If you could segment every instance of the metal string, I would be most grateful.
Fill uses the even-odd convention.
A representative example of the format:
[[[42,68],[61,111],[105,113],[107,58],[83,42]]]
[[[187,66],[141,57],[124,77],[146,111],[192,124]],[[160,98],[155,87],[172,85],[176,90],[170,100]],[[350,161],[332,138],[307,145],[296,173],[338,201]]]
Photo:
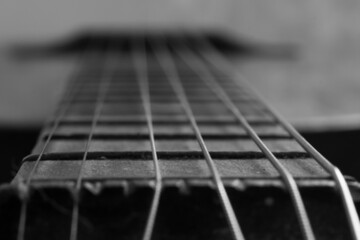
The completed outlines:
[[[213,75],[202,61],[193,54],[187,49],[186,53],[183,51],[186,46],[182,46],[182,51],[178,51],[179,54],[188,65],[193,68],[198,75],[221,100],[224,104],[233,114],[239,122],[245,129],[249,135],[277,170],[284,181],[290,193],[300,225],[300,226],[304,239],[311,240],[315,240],[314,234],[305,207],[295,180],[290,173],[274,155],[260,138],[250,125],[246,119],[226,93],[222,87],[218,84]]]
[[[186,113],[187,117],[191,124],[199,144],[212,174],[221,202],[226,214],[227,219],[229,223],[234,239],[239,240],[245,239],[242,232],[234,211],[222,181],[221,177],[213,160],[211,157],[203,139],[193,113],[180,79],[179,80],[179,75],[172,58],[167,47],[165,48],[160,44],[157,45],[153,44],[154,51],[162,67],[163,68],[174,91],[182,105],[183,109]]]
[[[21,191],[25,190],[22,202],[21,204],[20,215],[17,234],[17,240],[24,240],[25,236],[25,232],[26,220],[28,204],[29,191],[31,183],[40,163],[44,153],[47,148],[61,121],[63,119],[71,105],[72,101],[76,94],[76,89],[74,89],[68,94],[67,92],[69,98],[64,107],[62,107],[60,112],[56,114],[56,117],[52,125],[51,129],[39,154],[26,180],[25,184],[21,186]],[[77,79],[79,72],[75,72],[70,78],[71,79],[68,84],[72,81],[71,80]],[[82,59],[86,58],[85,57],[83,52],[78,58],[77,62],[81,62],[81,58]],[[74,63],[74,68],[76,68],[78,64]],[[75,70],[70,71],[72,74]],[[50,122],[51,120],[46,121]],[[53,117],[49,118],[52,119]]]
[[[331,176],[335,181],[336,185],[341,197],[342,203],[345,209],[345,212],[353,239],[360,240],[360,223],[358,215],[348,186],[346,182],[344,177],[339,169],[331,163],[324,157],[303,138],[290,123],[289,123],[272,107],[253,89],[244,82],[246,81],[242,81],[241,84],[245,85],[250,90],[257,96],[270,111],[274,117],[294,138],[324,169],[326,169]],[[208,59],[213,66],[221,71],[225,70],[235,76],[237,80],[242,80],[247,79],[238,71],[236,71],[236,66],[227,59],[212,46],[205,39],[201,42],[207,46],[207,56],[204,55],[204,58]],[[237,84],[240,84],[239,82],[233,81]]]
[[[149,87],[149,81],[147,73],[147,57],[144,40],[140,40],[134,47],[138,50],[133,50],[134,54],[134,61],[137,75],[137,79],[140,89],[141,93],[141,97],[146,118],[150,141],[153,160],[155,171],[156,183],[154,195],[152,201],[150,210],[146,224],[145,230],[142,239],[145,240],[151,240],[152,234],[154,227],[157,213],[159,205],[162,188],[162,178],[159,164],[155,142],[153,124],[151,109],[151,99]]]
[[[106,94],[110,87],[112,78],[111,74],[106,74],[105,72],[113,69],[105,63],[113,56],[105,56],[105,62],[104,67],[100,81],[101,83],[97,94],[96,101],[96,106],[93,117],[91,127],[86,144],[85,149],[81,163],[79,173],[76,182],[74,192],[74,204],[72,212],[71,225],[70,236],[70,240],[77,240],[78,226],[79,211],[80,193],[82,180],[83,170],[87,157],[90,146],[93,136],[95,128],[100,117],[104,105]]]

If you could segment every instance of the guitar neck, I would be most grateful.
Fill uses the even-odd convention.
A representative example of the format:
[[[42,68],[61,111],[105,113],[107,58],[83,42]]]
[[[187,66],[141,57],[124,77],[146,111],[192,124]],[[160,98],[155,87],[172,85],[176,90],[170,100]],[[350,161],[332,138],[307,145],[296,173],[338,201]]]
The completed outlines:
[[[314,239],[319,236],[326,239],[328,233],[323,230],[324,218],[329,226],[340,226],[335,234],[340,240],[344,236],[358,237],[359,233],[358,219],[348,187],[356,189],[357,183],[350,178],[345,179],[336,168],[311,147],[289,124],[275,113],[243,80],[226,56],[202,36],[176,38],[163,36],[162,38],[144,37],[116,43],[112,41],[94,42],[82,53],[57,110],[45,126],[31,155],[25,158],[9,189],[13,189],[17,213],[11,218],[17,227],[6,233],[15,236],[18,240],[39,238],[38,231],[47,240],[52,228],[44,229],[42,219],[54,215],[56,219],[45,222],[59,230],[55,239],[105,239],[117,236],[127,239],[187,239],[191,236],[213,239],[270,239],[272,235],[279,239]],[[268,225],[268,221],[259,221],[264,217],[273,217],[273,223]],[[328,217],[330,210],[337,214]],[[38,212],[43,207],[48,210]]]

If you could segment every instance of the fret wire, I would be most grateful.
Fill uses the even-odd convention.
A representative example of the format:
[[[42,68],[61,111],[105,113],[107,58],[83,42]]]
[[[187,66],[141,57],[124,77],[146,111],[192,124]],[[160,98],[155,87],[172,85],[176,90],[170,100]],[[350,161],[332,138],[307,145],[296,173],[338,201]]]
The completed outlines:
[[[149,80],[147,74],[147,57],[146,50],[144,44],[144,39],[134,47],[137,51],[133,50],[133,54],[134,62],[136,70],[137,78],[141,94],[141,97],[146,118],[147,125],[149,133],[149,137],[151,145],[152,156],[155,169],[155,173],[156,183],[155,190],[151,205],[150,210],[146,224],[144,233],[142,239],[145,240],[151,240],[152,234],[154,227],[159,205],[162,188],[162,178],[157,153],[155,142],[153,124],[151,109],[151,99],[149,87]]]
[[[74,205],[72,211],[71,223],[70,236],[69,240],[77,240],[78,228],[79,210],[80,194],[82,179],[83,169],[85,164],[95,128],[100,117],[104,105],[104,101],[107,92],[110,88],[111,82],[111,76],[106,74],[109,69],[112,70],[112,68],[106,64],[112,56],[107,56],[106,54],[105,59],[104,69],[102,69],[102,74],[100,77],[100,84],[97,96],[96,107],[93,115],[91,128],[89,133],[84,152],[83,157],[81,161],[79,173],[76,182],[74,192]]]
[[[182,106],[193,129],[197,139],[205,158],[211,172],[223,207],[234,238],[234,239],[239,240],[245,239],[228,196],[227,194],[219,172],[205,144],[191,108],[181,82],[178,71],[176,68],[172,58],[167,47],[163,47],[161,44],[157,44],[153,43],[153,48],[156,56],[167,77],[168,80]]]
[[[185,46],[182,46],[182,51],[178,51],[178,52],[186,63],[196,71],[199,76],[223,102],[226,107],[230,110],[247,132],[256,144],[277,170],[284,181],[290,193],[300,225],[300,226],[304,239],[311,240],[315,239],[314,235],[303,201],[296,183],[292,175],[274,155],[260,138],[253,128],[249,124],[244,116],[232,101],[223,89],[217,82],[204,63],[188,50],[184,53]]]
[[[360,223],[358,214],[348,186],[344,177],[340,170],[330,162],[303,138],[293,126],[289,123],[271,106],[263,98],[257,91],[250,87],[244,80],[246,77],[238,71],[236,71],[236,67],[210,44],[205,39],[201,41],[207,48],[208,54],[210,57],[204,55],[204,58],[209,60],[214,67],[222,71],[225,69],[234,76],[256,96],[257,96],[270,111],[273,116],[294,138],[298,142],[331,176],[334,180],[337,188],[339,192],[351,232],[353,239],[360,240]],[[240,82],[233,81],[239,86]]]
[[[25,185],[25,195],[22,201],[20,209],[20,214],[17,235],[17,240],[24,240],[25,236],[26,218],[27,214],[29,189],[34,175],[43,156],[52,138],[59,126],[61,121],[64,117],[70,107],[73,100],[76,92],[75,89],[68,93],[67,94],[70,100],[61,109],[60,113],[56,113],[57,115],[54,121],[52,116],[45,122],[53,122],[51,130],[47,137],[43,146],[26,180]],[[78,66],[76,64],[86,57],[84,52],[78,56],[78,59],[74,65],[74,69],[69,73],[73,73],[71,77],[70,75],[70,79],[77,79],[79,75],[79,72],[75,70]],[[76,71],[74,74],[73,71]]]

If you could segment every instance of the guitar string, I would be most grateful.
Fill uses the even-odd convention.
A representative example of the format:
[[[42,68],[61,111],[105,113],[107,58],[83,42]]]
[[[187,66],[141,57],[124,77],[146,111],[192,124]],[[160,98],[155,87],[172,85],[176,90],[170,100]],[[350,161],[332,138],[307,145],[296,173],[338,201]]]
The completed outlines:
[[[198,75],[218,97],[224,104],[226,108],[230,110],[252,139],[270,161],[280,174],[280,175],[288,189],[293,203],[300,226],[300,229],[305,240],[314,240],[315,238],[301,195],[296,183],[290,172],[286,168],[274,155],[260,138],[253,128],[250,125],[244,116],[229,97],[222,87],[220,85],[204,63],[194,54],[192,54],[188,47],[183,44],[177,52],[183,59]]]
[[[293,137],[297,141],[330,175],[334,179],[342,201],[342,204],[345,210],[346,217],[348,222],[352,237],[355,240],[360,240],[360,223],[358,214],[348,186],[344,177],[340,170],[326,159],[301,136],[294,127],[283,118],[274,108],[267,104],[266,100],[245,82],[246,77],[238,71],[236,70],[236,66],[227,59],[214,47],[203,38],[202,44],[207,47],[208,56],[205,56],[213,66],[221,71],[225,70],[233,75],[235,79],[240,80],[242,85],[244,85],[256,96],[258,97],[269,110],[272,115]],[[233,81],[237,84],[241,84],[239,82]]]
[[[158,44],[152,43],[153,48],[156,56],[167,77],[167,78],[183,108],[192,127],[210,170],[212,173],[221,202],[226,214],[227,219],[230,226],[230,229],[233,235],[234,239],[239,240],[245,239],[237,219],[233,208],[229,199],[217,168],[206,146],[201,134],[185,92],[182,85],[179,75],[174,63],[170,52],[167,46],[165,47],[160,43]]]
[[[69,109],[73,100],[76,95],[76,89],[73,89],[69,92],[65,92],[65,95],[68,95],[68,100],[65,105],[61,107],[60,112],[57,108],[55,112],[56,116],[54,120],[53,114],[47,122],[53,121],[52,127],[47,135],[45,142],[28,176],[26,180],[25,185],[21,186],[25,191],[25,195],[23,198],[20,209],[20,214],[18,226],[17,236],[17,240],[24,240],[25,236],[25,231],[27,214],[29,193],[30,186],[36,172],[44,154],[47,148],[50,143],[52,138],[59,126],[61,121],[64,117]],[[79,77],[80,71],[76,71],[76,68],[78,68],[78,63],[83,61],[81,60],[85,58],[85,50],[83,53],[79,54],[78,59],[74,65],[74,69],[70,71],[71,74],[70,79],[67,84],[67,87],[73,81]]]
[[[79,171],[74,190],[73,195],[74,202],[72,211],[70,235],[69,240],[77,240],[78,230],[79,212],[80,194],[83,175],[83,171],[92,140],[94,132],[101,114],[105,101],[106,95],[111,85],[111,81],[113,77],[110,73],[112,72],[113,67],[111,63],[115,62],[112,56],[104,50],[105,52],[104,66],[103,67],[101,76],[99,81],[100,83],[96,99],[96,104],[92,120],[91,128],[86,142],[85,149],[81,162]],[[109,60],[113,61],[109,64]]]
[[[133,56],[137,75],[137,79],[141,93],[141,97],[146,118],[150,141],[153,160],[155,171],[155,175],[156,181],[155,190],[146,224],[144,233],[142,239],[145,240],[151,240],[152,234],[154,227],[159,205],[162,188],[162,179],[160,167],[158,159],[156,147],[155,143],[151,105],[151,99],[149,87],[149,80],[147,74],[148,69],[147,62],[147,56],[146,52],[145,39],[141,39],[134,48],[138,51],[133,50]],[[137,43],[134,41],[135,45]]]

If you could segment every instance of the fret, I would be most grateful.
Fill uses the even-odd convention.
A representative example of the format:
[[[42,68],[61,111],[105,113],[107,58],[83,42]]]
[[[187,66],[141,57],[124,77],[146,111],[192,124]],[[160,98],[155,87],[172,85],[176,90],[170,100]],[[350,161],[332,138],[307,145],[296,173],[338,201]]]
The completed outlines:
[[[98,124],[94,131],[94,138],[98,135],[108,135],[116,137],[127,136],[145,136],[149,133],[146,124],[117,124],[110,125],[102,125]],[[227,138],[225,137],[234,138],[238,137],[241,138],[247,136],[244,128],[233,123],[223,124],[203,124],[199,123],[199,128],[205,138],[217,137],[222,138]],[[180,137],[184,135],[187,136],[192,133],[192,128],[183,123],[176,124],[166,123],[161,124],[154,124],[154,133],[159,136],[156,138],[166,137],[170,137],[177,134]],[[88,124],[60,125],[57,129],[54,135],[58,135],[60,137],[68,137],[70,138],[74,135],[79,134],[83,135],[88,132],[90,125]],[[261,125],[259,126],[253,126],[253,127],[257,134],[263,137],[285,138],[290,136],[280,125],[273,125],[267,126]],[[42,136],[43,140],[48,134],[50,129],[45,128]]]
[[[100,117],[99,121],[108,122],[136,122],[140,121],[142,122],[146,120],[144,116],[140,114],[136,115],[132,115],[102,116]],[[218,115],[212,115],[197,115],[195,119],[199,122],[203,122],[208,123],[213,122],[217,123],[226,122],[232,122],[237,121],[235,117],[231,115],[220,116]],[[154,116],[154,122],[185,122],[187,117],[182,114],[174,115],[167,115],[158,115]],[[267,118],[263,118],[259,116],[250,115],[246,116],[249,121],[259,123],[264,123],[270,122],[274,123],[274,119],[271,117]],[[71,116],[65,116],[63,119],[66,121],[87,121],[91,120],[91,116],[87,115],[88,116],[73,115]],[[211,120],[209,119],[211,116]]]
[[[208,134],[204,133],[206,134],[202,134],[203,138],[209,141],[216,141],[223,140],[225,144],[229,144],[236,146],[238,142],[239,144],[243,143],[246,144],[246,140],[249,138],[246,134],[236,134],[231,133],[227,134]],[[141,134],[137,133],[129,134],[125,133],[115,134],[112,133],[108,134],[98,133],[93,134],[93,139],[100,140],[135,140],[141,140],[149,138],[147,134]],[[168,141],[177,140],[185,140],[197,139],[194,135],[190,133],[186,134],[180,133],[182,134],[155,134],[156,138],[160,140],[170,140]],[[71,140],[79,141],[88,138],[86,134],[81,133],[79,134],[64,135],[58,134],[54,134],[52,137],[53,140],[66,140],[73,141]],[[277,135],[263,135],[261,139],[268,139],[276,141],[281,140],[291,139],[290,135],[285,136]],[[288,140],[288,144],[296,145],[296,144]],[[45,139],[49,136],[43,135]],[[243,139],[245,139],[245,141],[239,141]]]
[[[88,157],[87,162],[83,170],[83,179],[117,179],[150,178],[155,175],[154,166],[151,159],[137,159],[131,158],[115,159],[95,159]],[[236,178],[240,179],[257,178],[269,178],[278,179],[280,175],[267,159],[263,157],[255,159],[245,158],[228,159],[224,158],[220,159],[210,154],[222,178]],[[207,179],[211,177],[211,173],[209,170],[204,158],[200,156],[199,158],[186,160],[176,159],[160,155],[159,159],[160,165],[159,169],[161,173],[162,178],[193,179],[200,178]],[[44,160],[38,168],[37,174],[33,180],[50,179],[76,180],[81,161],[69,159],[64,161],[56,161]],[[308,158],[297,159],[297,160],[284,158],[279,160],[289,171],[296,179],[327,179],[329,175],[314,159]],[[34,161],[25,163],[20,173],[26,176],[28,170],[34,166]],[[48,170],[53,169],[57,171]]]
[[[98,126],[106,126],[127,125],[138,126],[142,124],[146,124],[146,120],[142,118],[135,118],[131,119],[127,118],[110,118],[109,117],[105,118],[99,119]],[[91,123],[91,119],[87,117],[83,117],[81,118],[64,118],[60,122],[60,126],[72,126],[87,125]],[[202,119],[197,119],[198,124],[200,124],[204,126],[208,126],[212,125],[217,126],[237,124],[234,120]],[[180,119],[170,120],[157,118],[159,119],[153,120],[153,123],[160,126],[168,125],[175,126],[183,125],[188,122]],[[274,121],[265,120],[263,119],[258,119],[254,120],[249,119],[249,123],[254,127],[259,126],[268,127],[272,126],[276,126],[278,123]],[[54,121],[50,121],[50,123]]]
[[[119,124],[134,125],[138,125],[146,122],[145,116],[135,115],[137,116],[130,115],[132,116],[112,116],[100,117],[99,121],[99,125],[104,125],[111,126]],[[237,120],[233,116],[229,117],[212,117],[198,116],[196,119],[198,123],[205,125],[215,125],[232,124]],[[180,125],[186,123],[186,117],[176,117],[156,116],[153,120],[154,123],[161,125],[169,125],[167,124],[176,125]],[[68,116],[64,117],[61,123],[63,125],[78,125],[87,124],[91,121],[91,117],[85,116]],[[248,117],[248,121],[254,126],[267,126],[276,125],[275,120],[257,118],[253,117],[253,118]]]
[[[105,152],[101,151],[99,152],[89,152],[88,154],[91,158],[96,160],[109,159],[121,159],[126,158],[135,160],[138,159],[147,159],[151,158],[151,151],[127,152]],[[246,158],[251,159],[256,159],[263,158],[266,156],[261,152],[241,152],[237,151],[233,152],[228,152],[223,151],[221,152],[210,152],[211,156],[218,159],[242,159]],[[196,159],[203,158],[201,152],[179,152],[175,151],[171,152],[165,152],[157,151],[157,155],[174,160],[179,160]],[[66,153],[51,153],[42,155],[42,160],[52,161],[61,160],[81,160],[82,158],[81,152],[68,152]],[[311,156],[305,152],[300,152],[288,151],[286,152],[274,152],[274,155],[279,159],[297,159],[308,158]],[[28,162],[36,161],[38,155],[33,154],[23,159],[23,163]]]
[[[90,152],[100,152],[98,151],[107,152],[107,151],[114,152],[128,152],[133,151],[137,152],[150,151],[150,145],[148,139],[138,139],[130,138],[128,139],[121,139],[117,140],[107,139],[93,139],[89,147]],[[234,140],[210,139],[203,139],[208,146],[210,151],[215,153],[218,152],[237,152],[242,153],[251,152],[260,153],[261,151],[252,140],[248,139]],[[166,152],[176,152],[201,151],[196,139],[158,139],[157,142],[158,150]],[[53,140],[49,145],[47,149],[44,153],[50,154],[57,153],[69,153],[83,151],[86,146],[86,139],[82,140]],[[264,139],[265,143],[271,151],[275,153],[292,152],[305,152],[294,140],[270,140]],[[34,150],[33,154],[36,154],[41,147],[39,144]]]

